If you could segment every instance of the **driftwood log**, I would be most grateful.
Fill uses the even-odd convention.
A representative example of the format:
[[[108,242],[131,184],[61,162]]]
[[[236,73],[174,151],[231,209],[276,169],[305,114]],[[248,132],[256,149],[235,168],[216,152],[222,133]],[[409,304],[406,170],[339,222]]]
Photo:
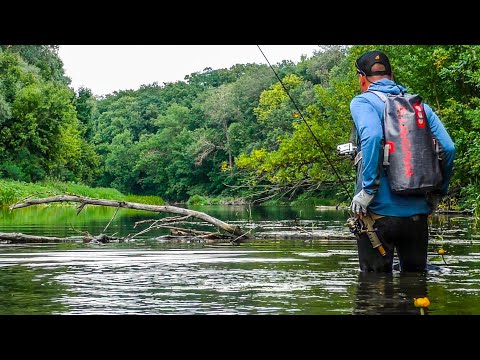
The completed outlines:
[[[80,203],[79,212],[86,205],[92,205],[105,206],[119,208],[126,208],[138,210],[142,210],[156,212],[165,212],[188,216],[200,219],[234,235],[241,236],[245,235],[239,227],[230,225],[205,213],[178,207],[168,205],[162,206],[137,203],[122,201],[99,199],[70,195],[60,195],[51,197],[28,200],[22,203],[18,203],[10,206],[10,209],[17,209],[34,205],[58,202],[75,202]]]
[[[7,241],[10,243],[67,243],[78,242],[101,243],[105,243],[115,241],[122,241],[122,239],[104,234],[100,234],[99,236],[92,236],[88,234],[81,236],[77,236],[65,238],[32,235],[20,233],[8,233],[0,232],[0,241]]]
[[[51,237],[43,236],[38,236],[19,233],[8,233],[0,232],[0,240],[7,241],[14,243],[61,243],[72,242],[72,239],[66,238]]]

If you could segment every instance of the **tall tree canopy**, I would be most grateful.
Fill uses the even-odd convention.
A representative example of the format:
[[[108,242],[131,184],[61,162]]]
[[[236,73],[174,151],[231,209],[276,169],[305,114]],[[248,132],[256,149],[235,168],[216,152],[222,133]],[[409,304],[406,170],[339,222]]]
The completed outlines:
[[[192,195],[215,196],[245,196],[255,200],[274,193],[291,197],[307,192],[315,195],[327,190],[341,198],[347,197],[328,163],[325,152],[342,178],[351,186],[354,175],[352,163],[336,155],[336,146],[349,140],[353,123],[350,118],[349,102],[360,91],[353,62],[363,51],[377,49],[386,52],[392,63],[396,80],[413,93],[417,93],[438,113],[454,140],[457,152],[450,195],[466,207],[478,207],[480,184],[480,45],[380,45],[322,46],[310,57],[304,57],[297,63],[283,61],[273,66],[305,117],[305,124],[269,66],[256,64],[238,64],[227,69],[206,69],[185,76],[182,82],[144,84],[137,90],[119,91],[97,99],[88,88],[70,89],[56,46],[2,45],[0,49],[0,177],[34,181],[50,178],[82,182],[99,186],[111,186],[127,193],[159,195],[171,201],[185,201]],[[312,134],[310,128],[320,143],[320,148]]]

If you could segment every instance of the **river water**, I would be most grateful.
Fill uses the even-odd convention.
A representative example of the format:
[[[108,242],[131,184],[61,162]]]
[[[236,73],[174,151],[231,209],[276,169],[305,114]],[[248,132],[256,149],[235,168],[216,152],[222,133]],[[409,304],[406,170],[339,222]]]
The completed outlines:
[[[193,208],[249,230],[253,233],[268,232],[276,235],[235,246],[194,241],[188,242],[174,242],[161,239],[166,230],[156,230],[141,235],[128,242],[101,244],[67,243],[59,244],[0,244],[0,314],[269,314],[342,314],[422,314],[435,315],[480,314],[480,235],[471,217],[459,216],[434,216],[431,220],[429,263],[436,266],[425,274],[400,274],[397,270],[388,275],[361,274],[358,269],[355,241],[344,224],[348,214],[342,211],[320,211],[310,207],[262,207],[205,206]],[[103,232],[115,212],[113,208],[87,207],[77,216],[74,207],[55,206],[26,208],[13,211],[0,210],[0,232],[18,232],[29,234],[64,237],[86,232],[95,235]],[[108,235],[124,236],[138,232],[147,225],[134,226],[136,221],[159,218],[166,215],[121,209],[105,231]],[[318,240],[288,235],[291,230],[303,233],[319,231],[347,235],[347,240]],[[414,306],[414,298],[428,297],[432,304],[424,310]],[[441,248],[446,251],[443,259],[436,251]]]

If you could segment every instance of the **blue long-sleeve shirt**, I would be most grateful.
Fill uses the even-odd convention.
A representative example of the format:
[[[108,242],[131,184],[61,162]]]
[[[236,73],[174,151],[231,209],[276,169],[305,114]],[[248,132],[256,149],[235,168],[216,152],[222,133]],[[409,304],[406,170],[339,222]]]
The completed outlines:
[[[363,170],[361,175],[363,179],[361,186],[365,192],[375,195],[368,208],[372,212],[380,215],[405,217],[417,214],[429,214],[431,211],[424,196],[412,195],[397,195],[391,191],[386,173],[379,163],[381,160],[383,133],[382,123],[383,119],[384,103],[378,96],[370,92],[365,92],[352,99],[350,106],[351,114],[357,130],[358,140],[362,153]],[[454,144],[441,121],[429,106],[424,103],[425,112],[433,135],[439,142],[442,160],[443,180],[441,192],[444,196],[447,192],[452,172],[455,151]],[[407,89],[386,78],[369,85],[368,90],[378,91],[388,94],[400,94],[400,88],[404,93]]]

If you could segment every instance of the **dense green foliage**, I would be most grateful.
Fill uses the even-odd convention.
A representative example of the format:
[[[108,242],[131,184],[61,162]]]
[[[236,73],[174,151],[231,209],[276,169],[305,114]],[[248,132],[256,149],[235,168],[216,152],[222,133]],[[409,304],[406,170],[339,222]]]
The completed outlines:
[[[456,144],[456,158],[448,203],[480,211],[480,46],[449,45],[399,45],[357,46],[323,46],[310,58],[304,58],[297,64],[287,61],[276,64],[275,68],[298,105],[308,125],[304,122],[273,73],[266,65],[238,64],[228,69],[207,69],[186,76],[184,80],[171,83],[142,85],[138,90],[119,91],[97,99],[89,89],[83,88],[74,93],[70,88],[55,46],[2,46],[0,52],[0,178],[32,182],[48,179],[79,182],[100,187],[113,187],[124,193],[159,196],[172,201],[204,202],[213,197],[238,198],[259,202],[281,198],[288,199],[329,198],[338,201],[347,199],[346,193],[352,191],[354,173],[350,162],[336,155],[336,145],[349,141],[352,125],[349,110],[350,99],[360,92],[353,62],[364,50],[377,49],[385,51],[390,57],[397,81],[422,97],[438,113]],[[333,164],[347,186],[342,187],[329,162]],[[310,132],[320,140],[320,148]]]
[[[85,139],[83,127],[77,118],[76,95],[68,86],[69,80],[64,76],[63,65],[57,54],[57,46],[1,46],[0,51],[0,177],[29,182],[39,181],[49,177],[63,180],[92,182],[98,168],[99,157]]]

